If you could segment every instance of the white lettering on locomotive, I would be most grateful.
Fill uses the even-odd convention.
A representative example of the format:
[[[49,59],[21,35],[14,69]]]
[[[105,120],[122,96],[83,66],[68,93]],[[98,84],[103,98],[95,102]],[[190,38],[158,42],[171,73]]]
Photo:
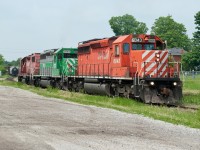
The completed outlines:
[[[113,60],[114,65],[115,64],[120,63],[120,58],[116,58],[114,59]]]
[[[97,59],[99,60],[104,59],[104,60],[109,58],[109,51],[104,51],[102,52],[98,52],[98,58]]]
[[[156,42],[155,39],[148,39],[148,42],[151,43],[155,43]]]
[[[132,38],[132,42],[142,42],[144,40],[141,38]]]

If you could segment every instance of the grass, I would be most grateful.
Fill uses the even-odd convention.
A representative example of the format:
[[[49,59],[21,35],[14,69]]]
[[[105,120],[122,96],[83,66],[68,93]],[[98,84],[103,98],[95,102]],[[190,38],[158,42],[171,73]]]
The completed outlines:
[[[4,79],[9,77],[9,75],[7,74],[0,76],[0,79]]]
[[[200,91],[200,78],[193,79],[187,78],[185,80],[184,78],[183,85],[183,89],[186,90],[196,90]]]
[[[197,76],[194,80],[192,77],[188,77],[183,80],[183,91],[184,95],[183,99],[183,103],[190,104],[200,105],[200,76]]]
[[[171,108],[163,106],[147,105],[131,99],[122,98],[116,97],[118,98],[112,98],[105,96],[97,96],[71,92],[58,90],[59,89],[53,89],[49,87],[50,88],[44,89],[38,88],[20,83],[8,81],[0,81],[0,85],[12,86],[15,87],[31,91],[32,92],[48,97],[53,97],[63,99],[65,100],[74,102],[87,105],[94,105],[99,107],[110,108],[129,113],[138,114],[152,118],[168,122],[175,124],[185,125],[186,126],[194,128],[200,128],[200,110],[196,111],[192,110],[186,110],[179,108],[175,108],[171,107]],[[188,96],[188,102],[184,99],[184,103],[191,103],[192,101],[193,100],[189,100],[190,97]],[[200,95],[197,95],[197,99],[198,97]]]

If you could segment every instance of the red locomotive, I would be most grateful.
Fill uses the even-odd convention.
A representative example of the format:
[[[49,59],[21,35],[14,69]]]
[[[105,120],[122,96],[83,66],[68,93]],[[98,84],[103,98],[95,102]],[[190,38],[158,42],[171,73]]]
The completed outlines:
[[[20,66],[18,78],[19,81],[22,81],[22,79],[25,79],[25,83],[30,84],[31,84],[32,79],[34,76],[39,74],[40,64],[40,53],[36,53],[32,54],[23,58],[20,62]]]
[[[182,84],[179,77],[179,71],[180,69],[179,64],[174,64],[168,60],[169,56],[168,52],[165,48],[165,44],[159,37],[152,35],[148,35],[142,34],[138,35],[134,35],[130,34],[132,35],[127,35],[115,37],[100,39],[95,39],[79,43],[78,50],[78,75],[84,77],[84,90],[88,93],[94,93],[112,95],[117,96],[122,95],[126,97],[136,97],[140,98],[143,102],[148,103],[154,103],[175,104],[181,99],[182,95]],[[173,69],[175,65],[177,68]]]

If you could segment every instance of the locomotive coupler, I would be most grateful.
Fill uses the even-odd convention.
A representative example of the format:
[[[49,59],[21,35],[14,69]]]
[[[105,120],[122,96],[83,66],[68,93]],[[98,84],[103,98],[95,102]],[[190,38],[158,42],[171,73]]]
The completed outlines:
[[[160,89],[160,95],[161,93],[164,97],[168,97],[170,94],[170,89],[165,87],[164,87]]]

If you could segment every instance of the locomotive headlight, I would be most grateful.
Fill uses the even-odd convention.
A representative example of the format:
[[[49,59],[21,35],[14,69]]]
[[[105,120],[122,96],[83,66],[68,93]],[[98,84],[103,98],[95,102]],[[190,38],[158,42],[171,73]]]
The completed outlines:
[[[152,80],[150,83],[151,86],[154,86],[155,84]]]
[[[177,86],[177,82],[173,82],[173,85],[176,86]]]
[[[160,56],[159,52],[158,54],[157,52],[156,57],[159,58]]]
[[[156,62],[159,62],[161,60],[158,58],[156,58]]]

